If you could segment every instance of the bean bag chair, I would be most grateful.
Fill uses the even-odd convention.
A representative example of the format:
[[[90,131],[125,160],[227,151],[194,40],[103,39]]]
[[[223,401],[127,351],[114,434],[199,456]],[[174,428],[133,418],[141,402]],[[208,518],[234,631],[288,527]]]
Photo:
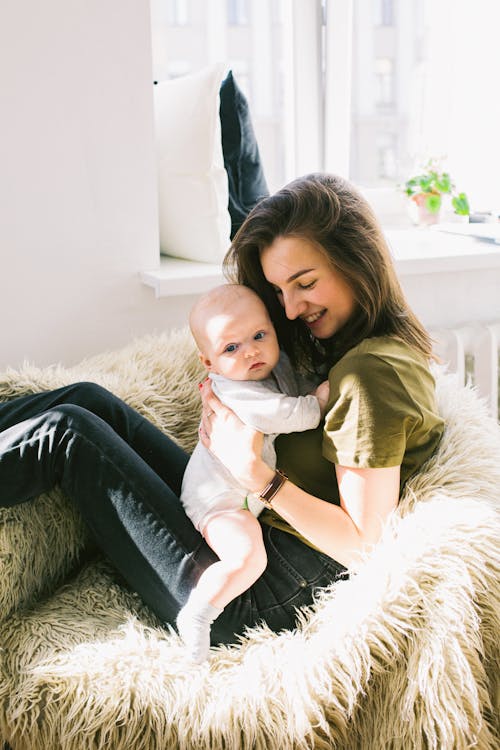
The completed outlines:
[[[320,591],[313,606],[298,612],[296,629],[273,634],[265,625],[246,630],[236,645],[213,648],[206,664],[191,665],[175,631],[164,629],[139,598],[124,587],[118,575],[91,545],[81,520],[58,489],[0,514],[0,738],[14,750],[237,750],[327,750],[453,750],[469,748],[493,750],[499,747],[499,704],[500,561],[498,499],[500,491],[500,430],[472,388],[459,386],[453,376],[439,369],[436,373],[439,408],[447,427],[439,450],[409,482],[379,544],[352,569],[350,577]],[[97,382],[119,395],[190,451],[196,442],[200,406],[197,383],[202,372],[189,333],[185,329],[139,339],[120,351],[106,353],[71,368],[26,366],[0,374],[0,400],[84,380]]]

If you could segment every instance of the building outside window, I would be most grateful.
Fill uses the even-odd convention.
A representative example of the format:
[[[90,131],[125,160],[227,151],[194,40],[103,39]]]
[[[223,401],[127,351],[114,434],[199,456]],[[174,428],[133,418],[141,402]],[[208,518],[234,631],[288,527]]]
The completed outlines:
[[[189,12],[189,0],[167,0],[165,4],[168,11],[168,23],[175,26],[184,26],[188,24],[190,19]]]
[[[374,20],[376,25],[381,26],[392,26],[394,23],[394,0],[374,0]]]
[[[234,26],[240,26],[249,24],[248,0],[227,0],[227,4],[228,24]]]
[[[413,151],[409,126],[412,116],[412,109],[416,103],[412,94],[415,90],[423,47],[422,38],[425,32],[424,19],[424,4],[419,0],[399,3],[397,18],[393,12],[393,3],[382,0],[353,0],[353,64],[352,68],[351,149],[349,176],[356,182],[367,187],[391,186],[404,179],[413,166]]]
[[[477,165],[495,154],[500,117],[493,93],[500,62],[495,32],[500,23],[500,5],[494,0],[477,0],[472,21],[465,0],[350,0],[151,0],[153,38],[154,78],[158,80],[185,74],[217,61],[225,61],[247,96],[270,190],[277,189],[294,176],[293,165],[307,163],[307,159],[289,159],[289,148],[309,151],[312,169],[324,169],[328,141],[339,141],[340,123],[345,117],[345,175],[363,187],[396,187],[425,156],[450,156],[452,172],[477,189],[483,208],[494,190],[500,205],[493,169],[486,187]],[[331,108],[331,117],[325,119],[330,94],[329,75],[345,86],[339,101]],[[327,61],[332,34],[345,47],[329,70]],[[289,137],[297,119],[303,117],[299,139]],[[343,28],[334,27],[340,14],[343,24],[349,9],[352,21]],[[307,114],[316,125],[307,134],[304,119]],[[334,172],[338,163],[334,158],[328,166]],[[296,85],[302,69],[302,88]],[[481,122],[473,113],[483,111]],[[319,92],[315,98],[307,96],[312,91]],[[312,23],[302,23],[307,15]],[[300,88],[300,97],[292,96]],[[318,148],[309,148],[314,140]]]
[[[380,107],[389,107],[394,105],[394,67],[393,60],[387,56],[382,58],[376,58],[374,62],[375,94],[375,104]]]
[[[393,183],[397,178],[397,136],[383,131],[379,133],[376,140],[377,158],[377,173],[379,178],[387,180]]]

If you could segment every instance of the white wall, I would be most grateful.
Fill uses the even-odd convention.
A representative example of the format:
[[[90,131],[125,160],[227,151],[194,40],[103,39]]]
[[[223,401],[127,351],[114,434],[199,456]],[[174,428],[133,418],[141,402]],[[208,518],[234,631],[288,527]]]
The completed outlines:
[[[189,300],[158,300],[139,280],[138,271],[158,265],[157,195],[154,157],[149,2],[141,0],[2,0],[0,15],[0,317],[1,321],[0,366],[19,366],[25,359],[40,365],[56,362],[71,364],[88,355],[120,346],[136,335],[182,324]]]

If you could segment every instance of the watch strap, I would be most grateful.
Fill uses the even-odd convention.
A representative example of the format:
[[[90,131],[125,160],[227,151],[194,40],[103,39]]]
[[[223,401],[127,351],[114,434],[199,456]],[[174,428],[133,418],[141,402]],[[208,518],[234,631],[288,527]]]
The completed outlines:
[[[272,500],[287,480],[288,478],[283,472],[277,469],[272,479],[271,480],[258,495],[258,498],[267,508],[272,509]]]

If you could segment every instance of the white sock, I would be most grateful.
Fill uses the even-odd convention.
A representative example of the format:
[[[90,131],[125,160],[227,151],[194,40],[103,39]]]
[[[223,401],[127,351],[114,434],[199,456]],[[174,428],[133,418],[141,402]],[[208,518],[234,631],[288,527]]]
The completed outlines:
[[[203,662],[208,656],[210,645],[210,632],[212,622],[221,614],[223,610],[213,606],[208,602],[197,595],[195,589],[190,595],[187,602],[178,614],[176,622],[178,631],[188,650],[192,659],[198,663]]]

